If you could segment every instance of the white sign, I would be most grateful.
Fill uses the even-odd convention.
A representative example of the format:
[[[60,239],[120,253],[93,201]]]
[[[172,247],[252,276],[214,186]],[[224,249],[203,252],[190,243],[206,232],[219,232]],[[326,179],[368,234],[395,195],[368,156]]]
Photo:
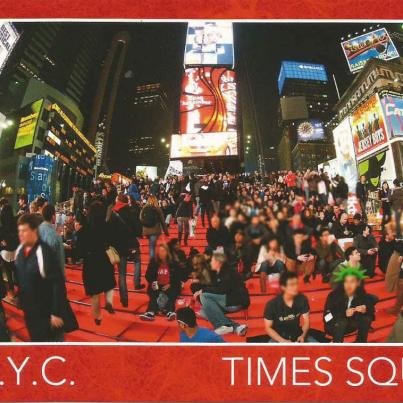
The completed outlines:
[[[0,74],[3,69],[10,55],[20,36],[14,27],[12,23],[6,22],[0,22]]]
[[[182,176],[183,172],[183,162],[179,160],[171,160],[168,167],[164,178],[166,179],[169,176]]]
[[[155,166],[136,166],[136,175],[144,177],[148,177],[149,179],[153,180],[158,176],[157,173],[157,167]]]

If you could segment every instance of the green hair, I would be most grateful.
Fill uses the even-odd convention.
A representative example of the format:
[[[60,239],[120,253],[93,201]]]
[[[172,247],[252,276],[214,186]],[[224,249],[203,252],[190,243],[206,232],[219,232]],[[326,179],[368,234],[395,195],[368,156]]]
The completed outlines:
[[[343,282],[346,276],[355,276],[357,279],[362,280],[368,278],[365,273],[366,273],[366,270],[361,268],[360,266],[358,267],[354,267],[347,265],[343,266],[341,266],[340,270],[334,273],[334,281],[337,282]]]

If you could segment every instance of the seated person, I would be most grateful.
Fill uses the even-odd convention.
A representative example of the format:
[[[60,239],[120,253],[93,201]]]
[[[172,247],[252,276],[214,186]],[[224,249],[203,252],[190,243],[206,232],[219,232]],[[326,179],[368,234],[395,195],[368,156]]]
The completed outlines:
[[[353,233],[350,226],[348,222],[348,214],[346,213],[342,213],[337,221],[333,224],[332,229],[332,231],[335,236],[338,240],[340,239],[349,238],[353,238]]]
[[[189,307],[185,307],[177,310],[176,314],[177,316],[177,321],[180,331],[180,342],[191,343],[223,343],[224,341],[222,337],[215,332],[207,328],[197,326],[196,313]]]
[[[245,228],[245,234],[249,244],[249,248],[252,261],[256,263],[258,255],[262,242],[268,237],[268,230],[266,226],[261,222],[259,216],[253,216],[250,225]]]
[[[192,259],[191,266],[192,271],[191,276],[191,283],[190,287],[193,294],[202,289],[203,286],[211,285],[211,276],[212,278],[210,267],[210,263],[208,257],[204,254],[199,254],[195,255]]]
[[[147,292],[149,296],[149,302],[147,312],[139,316],[141,320],[150,321],[155,320],[155,315],[159,312],[165,313],[167,320],[171,321],[176,318],[175,307],[175,303],[180,291],[180,277],[178,273],[179,269],[177,263],[173,260],[169,248],[165,243],[158,246],[156,257],[150,259],[145,276],[149,285]]]
[[[335,236],[331,234],[328,228],[323,228],[320,232],[316,246],[314,248],[317,254],[316,269],[322,276],[322,280],[325,284],[330,281],[330,277],[333,271],[343,260],[344,254],[337,242]]]
[[[304,230],[298,229],[294,231],[292,238],[287,240],[285,244],[286,266],[288,271],[296,272],[303,275],[305,283],[309,283],[311,274],[313,273],[315,265],[316,253],[312,248],[310,238],[306,236]]]
[[[301,343],[308,342],[316,342],[313,338],[308,335],[310,324],[309,314],[310,310],[309,303],[307,297],[299,292],[298,285],[298,278],[297,273],[285,271],[280,276],[280,280],[281,294],[269,301],[266,305],[264,312],[264,321],[266,333],[271,337],[271,342],[285,343],[290,342],[297,342]],[[301,316],[303,322],[301,327]]]
[[[326,333],[332,336],[334,342],[342,343],[346,334],[351,332],[357,330],[356,342],[367,343],[368,334],[371,324],[374,319],[374,306],[376,301],[374,297],[366,293],[363,282],[366,277],[365,272],[360,266],[353,267],[346,265],[337,272],[335,280],[338,284],[335,290],[331,291],[327,298],[324,310],[324,323]]]
[[[362,233],[364,224],[361,214],[357,213],[355,214],[354,214],[352,222],[350,226],[350,230],[352,231],[354,237]]]
[[[240,273],[244,280],[246,280],[252,277],[251,268],[252,263],[250,257],[250,253],[249,246],[246,242],[244,232],[238,231],[235,235],[233,244],[228,248],[226,252],[229,266],[233,268]]]
[[[208,229],[206,235],[208,245],[206,248],[206,253],[210,255],[219,248],[223,251],[230,245],[230,239],[228,230],[225,226],[221,226],[221,219],[217,216],[213,216],[211,219],[211,225]]]
[[[370,278],[374,277],[375,273],[376,259],[378,251],[378,245],[376,240],[372,233],[370,226],[366,225],[362,229],[362,233],[354,237],[353,246],[358,249],[361,255],[361,263],[367,274]]]
[[[396,243],[397,245],[395,233],[390,225],[387,225],[384,230],[384,233],[382,239],[379,243],[379,247],[378,262],[379,267],[383,273],[386,273],[387,268],[389,260],[396,248]]]
[[[173,259],[177,264],[179,268],[178,274],[182,282],[186,282],[188,280],[190,272],[187,263],[187,259],[186,254],[181,248],[180,242],[177,238],[173,238],[169,240],[168,245],[170,251]]]
[[[211,260],[212,280],[211,284],[204,286],[194,294],[195,298],[200,297],[200,301],[202,306],[201,315],[207,318],[212,324],[217,334],[222,335],[234,332],[241,336],[245,336],[247,332],[247,325],[237,323],[225,316],[225,313],[236,312],[242,309],[246,309],[250,303],[249,294],[239,273],[228,266],[225,254],[220,252],[214,252]]]
[[[285,264],[286,258],[284,254],[277,238],[271,238],[267,243],[261,246],[255,271],[260,273],[260,287],[262,293],[266,293],[267,289],[266,285],[267,281],[267,276],[273,274],[278,274],[286,270]]]

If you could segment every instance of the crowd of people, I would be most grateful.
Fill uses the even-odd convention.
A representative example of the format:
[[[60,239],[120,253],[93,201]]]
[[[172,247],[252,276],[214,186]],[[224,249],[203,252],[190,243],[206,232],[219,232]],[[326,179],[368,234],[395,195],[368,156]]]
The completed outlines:
[[[0,231],[1,257],[0,296],[14,303],[24,312],[25,322],[32,341],[62,341],[65,333],[79,328],[68,299],[65,280],[65,263],[82,264],[82,278],[86,295],[90,297],[92,318],[97,326],[102,326],[103,313],[114,314],[114,289],[118,289],[121,305],[126,308],[129,304],[127,278],[128,260],[134,264],[134,290],[145,289],[149,299],[147,310],[139,316],[142,321],[154,321],[158,314],[178,323],[181,342],[222,342],[225,334],[248,335],[247,312],[250,302],[247,281],[258,275],[261,293],[266,293],[272,282],[278,282],[280,291],[276,297],[269,299],[263,313],[262,331],[269,342],[301,342],[324,341],[343,342],[346,335],[356,332],[356,342],[366,342],[374,319],[378,296],[366,292],[365,279],[374,277],[376,273],[384,275],[386,290],[396,293],[395,306],[388,312],[398,316],[390,341],[402,341],[403,271],[402,261],[403,245],[400,221],[403,204],[403,189],[398,179],[393,182],[393,190],[385,182],[378,193],[382,211],[381,229],[377,229],[369,219],[366,209],[369,196],[368,180],[363,175],[355,188],[350,190],[342,177],[329,178],[325,172],[308,171],[304,172],[274,172],[264,176],[257,173],[250,175],[212,174],[150,179],[135,177],[128,186],[119,186],[97,179],[90,190],[84,191],[74,184],[68,209],[53,206],[41,195],[29,203],[25,195],[20,196],[16,211],[7,199],[0,199]],[[300,291],[300,276],[307,285],[317,277],[330,288],[323,311],[323,330],[311,329],[309,299]],[[189,239],[195,235],[198,220],[205,229],[206,248],[189,247]],[[142,283],[141,266],[141,237],[148,240],[150,260]],[[177,309],[177,300],[188,281],[193,296],[184,307]],[[0,303],[0,340],[10,340],[4,309]],[[361,207],[352,216],[347,209],[349,193],[354,191]],[[237,323],[232,312],[245,312],[245,323]],[[172,226],[177,226],[177,238],[168,239]],[[197,318],[207,321],[205,327],[197,326]]]

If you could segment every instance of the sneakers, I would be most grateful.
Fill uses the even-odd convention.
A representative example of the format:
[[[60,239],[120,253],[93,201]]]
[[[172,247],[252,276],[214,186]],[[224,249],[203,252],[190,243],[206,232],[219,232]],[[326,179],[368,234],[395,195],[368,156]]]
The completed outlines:
[[[172,321],[176,319],[176,313],[174,312],[168,312],[166,315],[166,317],[168,321]]]
[[[145,312],[147,313],[141,314],[139,318],[144,321],[154,321],[155,319],[155,314],[152,312]]]
[[[235,332],[238,336],[244,337],[246,334],[248,330],[248,328],[246,324],[244,324],[236,327]]]
[[[232,333],[234,332],[234,328],[231,326],[222,326],[215,329],[215,333],[219,335],[223,335],[227,334]]]

